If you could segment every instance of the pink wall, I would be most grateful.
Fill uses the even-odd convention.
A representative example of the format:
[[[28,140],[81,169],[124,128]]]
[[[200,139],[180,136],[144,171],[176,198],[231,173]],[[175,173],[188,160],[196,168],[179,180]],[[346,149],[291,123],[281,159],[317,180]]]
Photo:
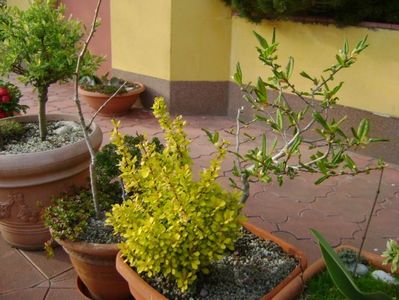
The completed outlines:
[[[111,55],[111,38],[110,15],[110,0],[103,0],[100,8],[99,15],[101,19],[101,25],[97,30],[94,37],[89,46],[89,48],[94,54],[106,56],[106,61],[102,65],[97,73],[101,75],[107,72],[110,72],[112,68]],[[66,7],[66,15],[68,18],[71,14],[72,17],[80,20],[86,25],[87,31],[89,31],[97,2],[97,0],[63,0],[61,1]]]

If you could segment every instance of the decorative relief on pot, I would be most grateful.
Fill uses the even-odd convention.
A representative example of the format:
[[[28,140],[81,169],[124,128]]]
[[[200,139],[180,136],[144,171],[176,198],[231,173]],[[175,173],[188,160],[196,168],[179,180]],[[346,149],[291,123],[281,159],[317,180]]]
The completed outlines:
[[[11,215],[11,208],[13,205],[15,201],[11,198],[9,197],[8,201],[0,201],[0,219],[2,219],[9,218]]]
[[[12,193],[10,194],[9,195],[9,199],[16,202],[19,208],[19,210],[17,214],[17,218],[22,221],[25,222],[34,223],[38,222],[39,218],[39,213],[34,213],[30,207],[25,203],[24,195],[21,193]]]

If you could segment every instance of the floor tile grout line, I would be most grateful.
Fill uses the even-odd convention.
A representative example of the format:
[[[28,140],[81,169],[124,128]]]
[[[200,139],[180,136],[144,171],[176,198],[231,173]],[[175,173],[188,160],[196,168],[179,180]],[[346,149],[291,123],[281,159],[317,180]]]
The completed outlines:
[[[73,266],[70,266],[69,268],[56,274],[55,274],[49,278],[49,280],[53,280],[55,278],[68,272],[69,272],[69,271],[74,269]]]
[[[48,280],[50,280],[50,278],[46,275],[44,271],[41,270],[39,266],[37,266],[35,262],[26,254],[21,250],[17,250],[32,266]]]
[[[49,286],[46,291],[46,292],[43,297],[43,300],[45,300],[46,299],[48,295],[50,290],[50,286]]]

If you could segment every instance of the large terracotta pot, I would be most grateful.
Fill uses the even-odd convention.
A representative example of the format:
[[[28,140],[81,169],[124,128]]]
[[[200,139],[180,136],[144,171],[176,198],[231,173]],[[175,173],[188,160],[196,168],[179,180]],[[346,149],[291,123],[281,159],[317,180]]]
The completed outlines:
[[[72,186],[83,186],[87,184],[90,156],[84,140],[53,150],[34,153],[11,155],[0,155],[0,228],[3,238],[10,244],[18,248],[30,250],[42,249],[45,242],[50,239],[49,229],[45,228],[41,217],[43,209],[51,204],[52,198],[62,192],[67,191]],[[95,149],[99,149],[103,136],[100,128],[93,123],[90,138]],[[49,121],[67,120],[72,121],[78,121],[78,117],[64,114],[47,115]],[[37,121],[37,116],[31,115],[29,116],[20,116],[12,118],[20,122],[28,122]]]
[[[279,300],[287,300],[296,299],[302,292],[307,283],[313,278],[320,273],[326,270],[326,266],[323,257],[317,260],[305,270],[302,276],[300,274],[295,278],[287,285],[277,293],[274,299]],[[368,261],[368,263],[377,269],[383,270],[390,273],[391,265],[381,265],[384,259],[379,255],[371,253],[367,251],[362,251],[361,255]],[[347,245],[343,245],[336,248],[337,252],[347,249],[353,250],[357,253],[359,249],[355,247]],[[395,273],[399,274],[399,270]]]
[[[89,292],[93,299],[100,300],[122,300],[131,299],[128,285],[126,281],[120,276],[115,267],[115,262],[116,256],[119,250],[116,244],[100,244],[81,242],[73,242],[65,240],[56,240],[64,249],[68,253],[75,270]]]
[[[99,113],[99,115],[108,116],[118,116],[127,113],[136,101],[141,93],[146,89],[142,84],[137,82],[133,82],[139,86],[139,88],[116,96],[107,103],[104,107]],[[79,87],[79,94],[82,99],[88,103],[88,105],[96,111],[112,96],[96,92],[92,92],[84,90]]]
[[[295,257],[299,260],[300,264],[281,282],[271,291],[262,298],[262,300],[277,299],[273,297],[285,286],[306,268],[307,264],[307,259],[304,254],[293,246],[268,232],[248,223],[244,223],[243,226],[248,230],[259,237],[266,240],[270,240],[278,244],[282,248],[284,252]],[[167,298],[161,294],[144,280],[123,260],[121,252],[118,252],[116,259],[116,268],[123,278],[128,282],[131,293],[136,300],[146,300],[150,299],[155,300],[167,300]]]

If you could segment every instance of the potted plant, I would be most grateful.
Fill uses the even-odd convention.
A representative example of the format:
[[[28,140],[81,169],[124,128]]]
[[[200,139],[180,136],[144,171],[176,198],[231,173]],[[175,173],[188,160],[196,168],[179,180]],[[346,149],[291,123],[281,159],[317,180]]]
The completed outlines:
[[[97,19],[102,0],[98,0],[89,34],[77,58],[74,80],[74,98],[79,116],[80,124],[83,130],[85,141],[90,153],[90,188],[82,190],[76,190],[58,197],[52,205],[46,209],[45,214],[46,223],[51,229],[52,236],[64,249],[69,255],[73,265],[78,275],[77,286],[83,295],[97,299],[129,299],[129,291],[126,283],[115,270],[115,260],[118,249],[116,244],[121,238],[113,236],[112,227],[104,225],[104,213],[109,210],[111,204],[121,202],[127,196],[120,181],[116,179],[119,173],[117,165],[120,157],[115,151],[115,146],[111,144],[105,146],[97,154],[89,137],[91,125],[100,111],[100,109],[95,112],[91,120],[86,121],[83,114],[78,90],[82,64],[89,44],[97,28]],[[136,145],[143,140],[143,136],[131,137],[126,136],[123,142],[129,154],[139,163],[141,157]],[[163,148],[158,139],[153,139],[152,145],[159,150]],[[104,106],[113,99],[115,93],[105,101]],[[50,250],[51,241],[47,245],[47,249]]]
[[[227,143],[212,137],[217,152],[210,163],[210,167],[201,171],[198,181],[193,179],[192,160],[189,154],[189,141],[183,129],[185,123],[180,116],[171,121],[165,102],[162,98],[156,98],[153,108],[154,114],[164,132],[165,138],[165,148],[159,153],[146,139],[138,145],[142,155],[139,170],[136,166],[137,159],[131,156],[123,142],[123,137],[118,130],[119,123],[115,122],[113,141],[121,158],[119,166],[124,187],[130,195],[123,203],[114,205],[106,220],[122,238],[120,254],[117,258],[117,269],[128,282],[133,296],[137,299],[185,299],[190,297],[197,299],[200,295],[226,299],[233,295],[238,299],[242,297],[271,299],[279,288],[306,267],[306,259],[300,251],[265,232],[248,224],[242,224],[240,192],[227,192],[216,182],[223,159],[227,152]],[[270,265],[268,254],[276,258]]]
[[[78,275],[80,289],[83,294],[86,287],[89,295],[95,299],[128,299],[130,294],[126,283],[115,270],[115,261],[118,250],[117,244],[121,239],[114,235],[111,227],[104,224],[104,213],[110,210],[112,204],[122,203],[124,196],[121,184],[117,179],[119,172],[117,165],[120,157],[116,152],[116,147],[112,144],[106,144],[96,155],[95,172],[100,217],[96,218],[96,213],[92,201],[92,195],[89,189],[74,189],[54,199],[54,203],[46,208],[44,216],[46,226],[51,228],[52,238],[60,244],[69,255],[73,265]],[[144,138],[141,136],[126,136],[124,142],[130,154],[140,160],[140,154],[136,145]],[[163,148],[158,139],[154,139],[153,143],[159,149]],[[46,246],[51,255],[51,241]]]
[[[28,106],[20,104],[19,102],[22,95],[18,87],[13,84],[9,82],[4,81],[0,79],[0,119],[8,117],[13,116],[21,112],[25,113],[28,108]]]
[[[364,147],[371,143],[386,140],[369,136],[370,125],[367,119],[362,119],[357,128],[351,128],[351,133],[345,133],[341,128],[346,116],[337,121],[331,117],[329,112],[339,100],[337,94],[343,85],[343,81],[335,85],[333,81],[338,72],[349,67],[357,61],[359,54],[367,48],[367,37],[357,43],[355,47],[350,49],[347,40],[336,56],[336,63],[324,70],[321,76],[313,76],[303,71],[299,74],[310,82],[311,88],[305,91],[299,90],[291,79],[294,69],[294,59],[290,56],[284,69],[277,60],[278,43],[274,32],[270,42],[255,32],[259,45],[257,49],[260,61],[271,70],[271,76],[266,79],[259,77],[255,84],[245,83],[240,64],[238,64],[234,76],[236,83],[241,87],[248,104],[254,111],[254,118],[248,122],[240,119],[243,108],[238,108],[237,119],[237,128],[235,132],[237,142],[236,153],[236,162],[233,172],[240,180],[241,184],[232,183],[243,191],[243,203],[248,199],[251,181],[260,181],[268,183],[275,180],[281,185],[285,179],[292,179],[304,172],[308,173],[321,174],[314,184],[319,184],[332,177],[345,175],[354,176],[361,174],[367,174],[375,170],[381,170],[379,187],[385,165],[382,161],[378,161],[376,165],[359,168],[351,157],[349,150],[355,150],[359,147]],[[271,129],[275,136],[273,141],[269,143],[269,139],[265,134],[261,137],[259,145],[244,152],[240,151],[240,130],[255,122]],[[312,265],[308,270],[300,274],[276,295],[276,299],[294,299],[298,294],[293,290],[300,291],[313,269]],[[367,233],[380,189],[378,189],[365,232]],[[287,97],[288,92],[297,97],[297,104]],[[365,237],[358,253],[362,252]],[[302,150],[306,147],[309,152],[304,154]],[[247,134],[250,140],[257,139]],[[315,264],[320,267],[320,261]]]
[[[395,296],[399,295],[399,273],[398,269],[399,261],[399,247],[397,242],[392,239],[388,240],[386,250],[381,256],[368,252],[363,249],[374,213],[380,191],[384,168],[382,167],[379,179],[378,186],[370,211],[367,222],[366,227],[362,236],[362,242],[359,249],[355,247],[347,245],[340,246],[333,250],[321,233],[313,229],[310,230],[318,242],[323,256],[315,262],[300,276],[298,276],[280,291],[277,296],[282,299],[293,299],[301,294],[310,299],[323,298],[327,296],[335,299],[344,296],[350,299],[390,299]],[[390,272],[397,277],[393,276],[386,272]]]
[[[81,98],[89,104],[95,111],[99,111],[99,115],[110,116],[118,116],[127,113],[134,104],[140,95],[145,89],[142,83],[134,82],[130,82],[114,77],[108,79],[108,73],[101,77],[98,77],[94,75],[82,77],[79,83],[79,93]],[[105,105],[105,102],[114,94],[114,98]]]
[[[360,253],[358,248],[348,245],[344,245],[336,247],[335,252],[319,232],[313,230],[313,233],[319,242],[323,257],[317,260],[305,270],[301,277],[297,277],[276,295],[276,299],[295,299],[302,296],[308,299],[317,299],[324,298],[339,299],[343,297],[350,299],[378,299],[383,300],[388,299],[392,299],[399,294],[399,273],[394,264],[390,265],[385,264],[382,256],[362,250]],[[361,263],[357,264],[357,258],[359,252],[361,255]]]
[[[4,212],[0,217],[0,228],[4,239],[13,246],[26,249],[40,249],[45,241],[49,239],[49,231],[44,226],[41,216],[43,208],[49,205],[53,196],[73,185],[81,186],[86,184],[89,162],[89,152],[83,139],[84,133],[79,125],[79,118],[71,115],[46,115],[46,106],[49,86],[57,82],[66,82],[74,76],[77,56],[82,47],[81,40],[83,33],[81,23],[64,17],[64,6],[56,6],[56,1],[33,1],[27,10],[23,11],[15,7],[0,8],[0,75],[6,75],[13,71],[24,84],[31,84],[38,93],[39,115],[13,117],[13,119],[24,124],[28,130],[26,135],[10,149],[0,153],[0,204]],[[82,71],[90,75],[102,60],[87,53],[83,59]],[[95,150],[101,145],[102,135],[100,128],[92,123],[89,135]]]

